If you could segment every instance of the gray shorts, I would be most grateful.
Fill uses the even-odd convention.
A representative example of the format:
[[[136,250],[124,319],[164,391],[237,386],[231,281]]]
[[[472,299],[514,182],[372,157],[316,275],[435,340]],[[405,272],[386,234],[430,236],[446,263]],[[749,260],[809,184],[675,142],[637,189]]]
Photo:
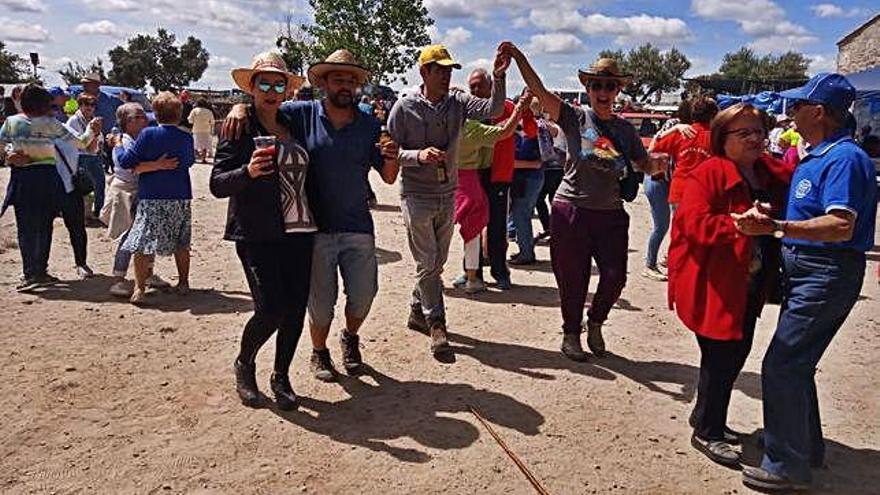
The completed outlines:
[[[308,306],[310,324],[321,327],[326,327],[332,323],[338,291],[338,277],[341,276],[346,297],[345,315],[360,319],[366,318],[378,289],[378,266],[374,239],[374,235],[359,233],[319,233],[315,235],[312,261],[311,284]]]

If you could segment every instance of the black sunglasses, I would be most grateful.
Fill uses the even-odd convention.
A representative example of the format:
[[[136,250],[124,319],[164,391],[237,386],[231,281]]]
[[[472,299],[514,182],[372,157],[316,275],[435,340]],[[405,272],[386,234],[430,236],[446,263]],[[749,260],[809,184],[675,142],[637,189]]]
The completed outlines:
[[[603,89],[609,92],[617,90],[619,86],[616,81],[604,81],[606,82],[598,81],[592,81],[589,85],[589,89],[592,91],[598,91]]]

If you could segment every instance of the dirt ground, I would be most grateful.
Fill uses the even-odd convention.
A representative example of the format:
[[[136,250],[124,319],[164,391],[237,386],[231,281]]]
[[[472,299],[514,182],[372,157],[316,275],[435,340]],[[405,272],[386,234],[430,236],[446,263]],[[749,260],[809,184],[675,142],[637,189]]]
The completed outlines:
[[[314,380],[306,370],[310,344],[305,335],[293,362],[292,381],[303,402],[300,410],[284,414],[270,407],[256,410],[240,406],[234,391],[232,367],[241,331],[252,307],[233,245],[221,240],[227,203],[207,194],[208,165],[194,168],[192,294],[185,298],[163,293],[150,294],[150,306],[141,310],[108,295],[113,246],[100,229],[89,229],[90,266],[102,274],[88,281],[73,281],[72,255],[61,220],[56,221],[50,271],[70,282],[26,296],[13,291],[21,271],[12,210],[0,219],[0,369],[0,490],[4,493],[205,493],[530,494],[533,488],[468,409],[476,408],[552,494],[609,493],[745,493],[739,473],[713,464],[691,447],[686,419],[693,405],[699,353],[695,340],[665,307],[665,285],[639,276],[651,219],[644,196],[628,207],[632,219],[628,285],[607,324],[606,339],[612,356],[578,365],[559,354],[561,320],[547,246],[538,247],[539,265],[513,271],[514,290],[468,297],[450,287],[461,258],[461,238],[455,238],[446,274],[449,327],[457,360],[440,364],[429,355],[427,338],[404,327],[414,269],[406,244],[396,187],[374,184],[381,204],[374,212],[380,263],[380,292],[362,332],[363,352],[372,372],[331,385]],[[874,250],[860,301],[821,362],[817,377],[828,452],[828,468],[816,473],[817,493],[880,493],[880,389],[876,388],[880,361],[880,289],[875,276],[880,255]],[[759,322],[754,349],[733,393],[729,425],[749,433],[761,427],[760,363],[775,326],[778,308],[770,305]],[[258,384],[266,391],[275,343],[268,344],[258,359]],[[173,280],[173,260],[160,259],[157,272]],[[753,441],[744,446],[748,460],[760,455]],[[0,186],[4,191],[9,171],[0,171]],[[334,330],[331,351],[340,356]]]

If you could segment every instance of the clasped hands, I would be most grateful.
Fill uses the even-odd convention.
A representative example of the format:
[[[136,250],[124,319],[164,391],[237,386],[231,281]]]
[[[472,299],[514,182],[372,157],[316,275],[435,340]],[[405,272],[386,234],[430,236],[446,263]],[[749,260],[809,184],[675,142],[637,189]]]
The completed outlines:
[[[775,221],[770,215],[772,206],[768,203],[763,203],[756,200],[751,208],[743,213],[729,213],[737,230],[744,235],[752,236],[771,235],[775,229]]]

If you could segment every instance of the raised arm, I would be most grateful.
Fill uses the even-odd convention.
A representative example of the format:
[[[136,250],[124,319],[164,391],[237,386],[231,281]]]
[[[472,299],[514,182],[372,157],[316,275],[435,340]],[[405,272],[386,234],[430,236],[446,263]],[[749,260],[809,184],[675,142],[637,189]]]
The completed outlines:
[[[560,114],[562,102],[560,97],[546,89],[539,77],[522,52],[512,42],[506,41],[499,44],[499,52],[511,58],[515,61],[526,84],[532,93],[539,98],[544,109],[548,114],[551,120],[558,121]]]

